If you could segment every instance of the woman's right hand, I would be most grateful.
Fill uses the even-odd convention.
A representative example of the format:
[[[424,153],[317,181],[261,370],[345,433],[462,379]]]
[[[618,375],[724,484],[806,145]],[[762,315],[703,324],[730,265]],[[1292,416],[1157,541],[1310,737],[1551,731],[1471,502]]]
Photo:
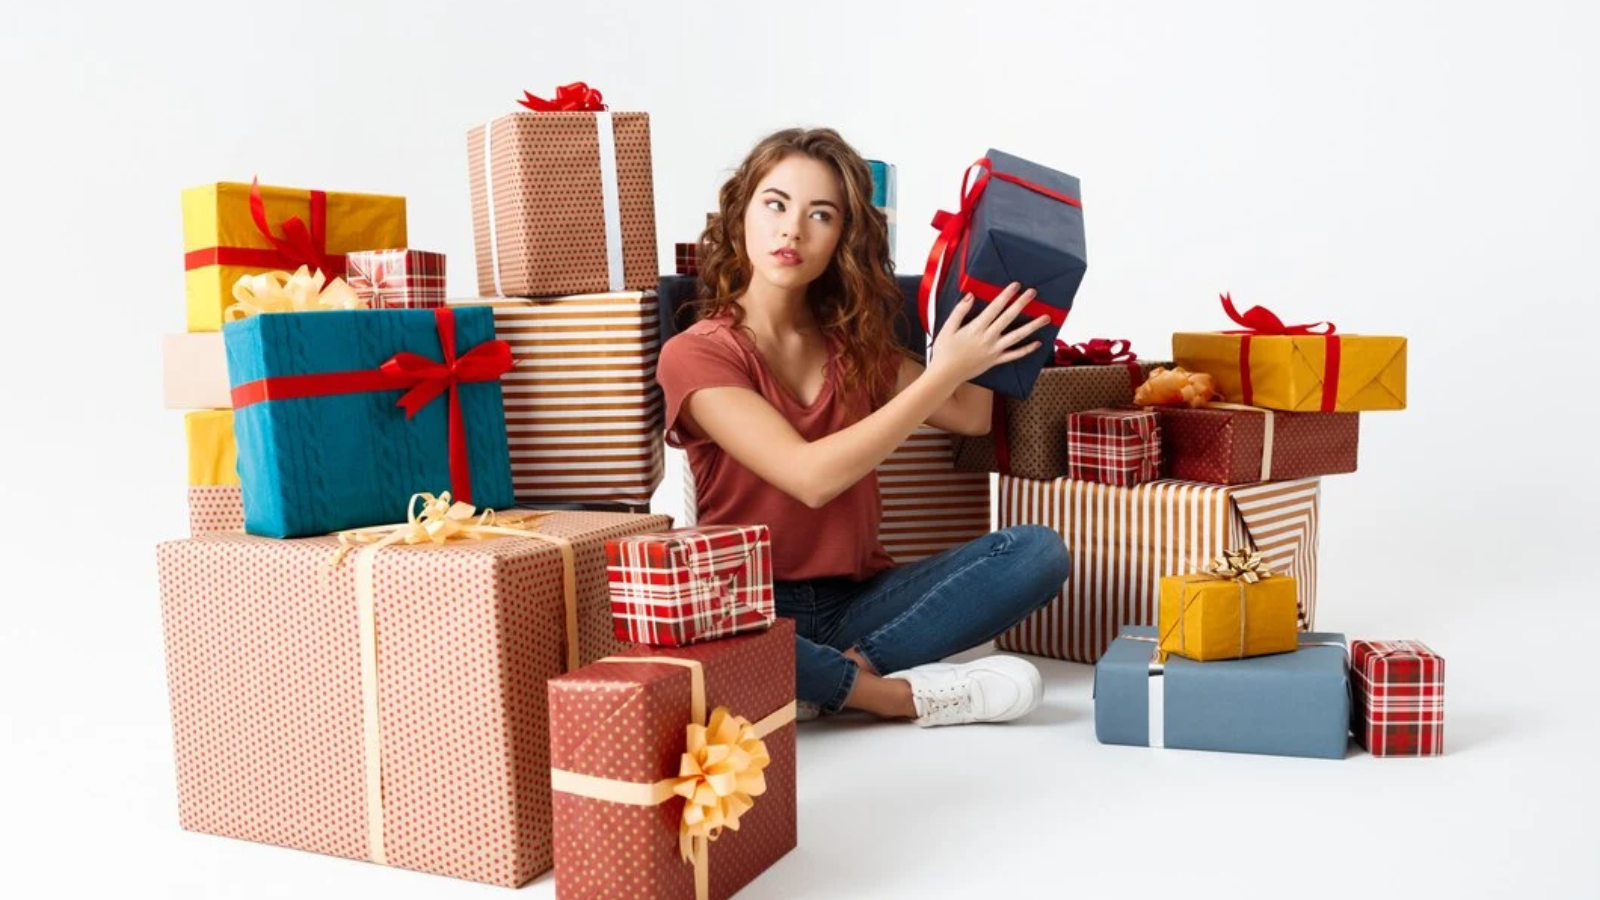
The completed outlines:
[[[1018,344],[1051,322],[1048,316],[1041,316],[1013,330],[1006,331],[1037,294],[1032,288],[1023,291],[1020,284],[1012,283],[967,321],[976,300],[970,292],[959,301],[941,327],[933,343],[929,371],[946,376],[956,385],[971,380],[989,369],[1024,357],[1038,349],[1039,341]]]

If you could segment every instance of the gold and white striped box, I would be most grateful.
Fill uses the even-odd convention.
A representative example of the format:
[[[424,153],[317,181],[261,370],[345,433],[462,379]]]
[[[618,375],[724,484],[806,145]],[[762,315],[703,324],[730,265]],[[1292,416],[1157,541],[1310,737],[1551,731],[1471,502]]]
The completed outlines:
[[[1311,630],[1315,618],[1319,479],[1312,479],[1233,486],[1164,480],[1127,488],[1061,479],[1042,481],[1001,475],[999,484],[998,527],[1039,523],[1060,532],[1073,559],[1072,576],[1051,603],[996,639],[998,649],[1087,663],[1096,662],[1124,626],[1155,624],[1161,577],[1199,571],[1225,550],[1249,546],[1259,550],[1270,569],[1297,579],[1301,630]]]
[[[655,377],[660,341],[656,294],[650,290],[528,299],[512,298],[451,299],[450,305],[492,305],[497,337],[510,343],[515,366],[502,380],[515,497],[520,504],[569,503],[647,506],[663,475],[663,402]]]

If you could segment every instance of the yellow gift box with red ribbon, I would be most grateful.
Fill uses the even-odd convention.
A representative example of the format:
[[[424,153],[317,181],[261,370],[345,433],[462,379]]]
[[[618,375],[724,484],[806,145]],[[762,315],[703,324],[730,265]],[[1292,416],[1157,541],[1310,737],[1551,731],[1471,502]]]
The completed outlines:
[[[1298,608],[1296,579],[1269,571],[1255,550],[1234,550],[1219,556],[1204,572],[1162,578],[1159,585],[1158,640],[1162,660],[1170,653],[1197,661],[1235,659],[1293,651],[1298,647]]]
[[[1272,311],[1258,306],[1240,314],[1227,294],[1222,297],[1223,308],[1240,329],[1221,332],[1182,332],[1172,335],[1173,361],[1188,371],[1210,373],[1226,401],[1285,411],[1361,412],[1405,409],[1406,403],[1406,337],[1340,334],[1332,323],[1286,324]]]
[[[405,198],[396,196],[266,186],[255,183],[214,183],[185,190],[182,195],[188,331],[219,331],[224,321],[224,309],[231,302],[232,290],[240,277],[278,270],[293,272],[303,265],[330,278],[345,274],[345,254],[353,251],[407,246]]]

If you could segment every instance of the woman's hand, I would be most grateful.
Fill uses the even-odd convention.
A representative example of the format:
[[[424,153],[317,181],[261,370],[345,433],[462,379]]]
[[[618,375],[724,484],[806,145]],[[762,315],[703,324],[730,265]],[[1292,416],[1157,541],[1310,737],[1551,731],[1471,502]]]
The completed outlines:
[[[976,300],[971,294],[965,295],[952,310],[934,340],[928,371],[952,382],[952,387],[968,381],[995,366],[1005,364],[1024,357],[1038,349],[1039,341],[1018,344],[1051,322],[1048,316],[1041,316],[1011,331],[1006,331],[1037,294],[1032,288],[1023,292],[1019,283],[1011,283],[968,322],[966,318]]]

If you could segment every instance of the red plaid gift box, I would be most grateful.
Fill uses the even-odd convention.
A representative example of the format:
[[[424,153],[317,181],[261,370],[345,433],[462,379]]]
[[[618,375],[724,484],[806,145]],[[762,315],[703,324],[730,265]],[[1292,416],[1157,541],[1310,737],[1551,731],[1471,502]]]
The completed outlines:
[[[1352,682],[1354,694],[1352,731],[1373,756],[1430,756],[1443,754],[1445,660],[1418,641],[1357,641],[1351,647]]]
[[[1067,419],[1068,479],[1128,487],[1156,480],[1160,477],[1161,453],[1159,418],[1154,411],[1102,409],[1071,413]]]
[[[652,645],[676,647],[770,627],[775,617],[770,532],[766,525],[744,526],[705,526],[632,536],[607,542],[607,559],[615,633],[618,639]]]
[[[407,249],[384,249],[353,252],[346,256],[346,280],[359,296],[375,309],[427,309],[445,306],[446,290],[445,254]]]
[[[694,243],[675,243],[676,274],[683,276],[698,275],[698,245]]]

